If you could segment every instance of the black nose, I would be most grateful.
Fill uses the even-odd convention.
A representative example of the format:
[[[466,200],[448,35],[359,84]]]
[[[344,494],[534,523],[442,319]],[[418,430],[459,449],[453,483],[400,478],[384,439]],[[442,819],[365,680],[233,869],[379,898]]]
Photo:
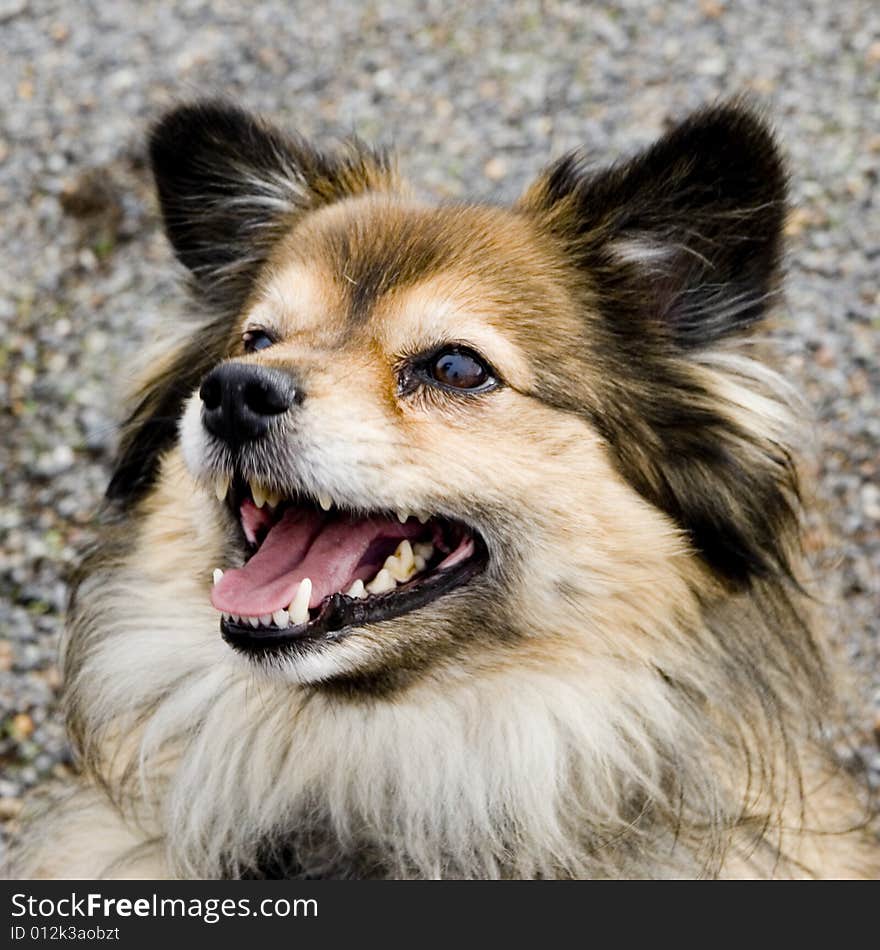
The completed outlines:
[[[298,399],[298,394],[292,378],[279,370],[236,362],[229,362],[219,366],[206,375],[201,384],[199,393],[203,403],[203,422],[207,429],[216,436],[231,444],[238,444],[257,439],[265,433],[272,419],[291,408]]]

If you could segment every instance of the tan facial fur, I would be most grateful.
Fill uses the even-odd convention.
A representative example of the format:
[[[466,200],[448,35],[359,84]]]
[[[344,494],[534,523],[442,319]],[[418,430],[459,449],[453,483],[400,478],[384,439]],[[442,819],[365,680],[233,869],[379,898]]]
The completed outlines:
[[[328,647],[320,671],[321,679],[352,664],[390,676],[397,664],[405,668],[448,660],[460,667],[470,653],[480,663],[520,663],[520,653],[548,641],[547,653],[629,654],[639,650],[645,609],[653,616],[688,612],[688,596],[679,574],[687,571],[687,542],[669,522],[639,498],[614,471],[596,433],[579,418],[547,406],[532,394],[535,382],[526,342],[537,325],[553,341],[577,326],[570,299],[553,279],[553,260],[526,222],[499,210],[454,211],[447,223],[432,211],[384,199],[355,199],[318,213],[291,234],[270,263],[238,327],[271,329],[278,342],[266,351],[238,358],[285,370],[299,380],[306,395],[283,455],[267,474],[273,490],[288,495],[299,489],[350,508],[439,512],[476,526],[491,547],[488,577],[472,586],[492,588],[492,604],[480,608],[466,630],[456,630],[455,602],[472,594],[465,589],[426,609],[348,636],[343,644]],[[398,393],[397,368],[402,359],[446,343],[467,343],[488,359],[505,384],[497,391],[473,398],[433,392]],[[332,259],[336,235],[423,235],[430,226],[432,247],[409,252],[444,263],[441,271],[389,286],[361,305],[368,311],[352,315],[357,292],[345,271],[369,273],[384,249],[373,240],[349,248],[346,263]],[[190,467],[200,475],[198,397],[193,395],[185,439]],[[633,636],[608,638],[608,628],[633,630]],[[203,571],[226,566],[221,555]],[[202,484],[207,496],[214,490],[209,476]],[[305,662],[314,675],[314,657]]]

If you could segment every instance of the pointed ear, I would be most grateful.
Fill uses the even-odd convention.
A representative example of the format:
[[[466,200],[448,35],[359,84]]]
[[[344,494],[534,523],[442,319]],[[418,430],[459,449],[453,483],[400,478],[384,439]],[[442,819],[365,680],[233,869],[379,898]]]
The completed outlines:
[[[197,291],[209,304],[226,312],[238,312],[256,275],[277,239],[306,211],[369,190],[389,189],[397,181],[387,157],[356,143],[344,155],[324,155],[301,139],[284,133],[250,113],[222,101],[208,101],[179,107],[159,120],[150,137],[150,158],[167,235],[177,256],[193,275]]]
[[[536,216],[585,275],[601,309],[608,313],[612,333],[661,336],[682,349],[704,347],[761,319],[775,285],[785,212],[786,174],[769,129],[755,112],[739,101],[698,111],[632,160],[601,171],[591,171],[577,155],[568,155],[549,168],[525,195],[518,207]]]
[[[718,352],[721,339],[745,330],[764,315],[776,285],[785,210],[786,175],[769,129],[754,112],[738,101],[695,113],[634,159],[606,170],[591,171],[574,155],[557,162],[529,189],[519,206],[558,249],[573,270],[572,288],[582,305],[585,331],[579,345],[604,372],[594,379],[594,391],[580,399],[580,408],[605,440],[620,474],[645,498],[680,524],[715,575],[736,589],[767,576],[789,577],[799,522],[798,479],[788,446],[794,422],[774,373],[744,357]]]

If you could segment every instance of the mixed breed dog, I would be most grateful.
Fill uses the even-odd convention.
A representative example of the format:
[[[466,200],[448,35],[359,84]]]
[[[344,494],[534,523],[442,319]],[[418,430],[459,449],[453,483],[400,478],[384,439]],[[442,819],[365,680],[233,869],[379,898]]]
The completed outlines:
[[[766,122],[747,104],[736,100],[695,112],[634,158],[600,169],[571,154],[546,169],[512,208],[472,204],[430,206],[412,195],[388,156],[357,143],[331,155],[224,101],[177,107],[153,128],[149,148],[166,234],[191,283],[193,319],[176,325],[165,357],[152,362],[121,435],[100,539],[77,575],[63,648],[66,717],[81,771],[74,783],[36,795],[6,873],[24,877],[312,877],[471,878],[878,877],[880,848],[861,784],[838,766],[829,741],[837,694],[800,548],[801,512],[792,392],[757,358],[751,332],[775,298],[786,209],[786,171]]]

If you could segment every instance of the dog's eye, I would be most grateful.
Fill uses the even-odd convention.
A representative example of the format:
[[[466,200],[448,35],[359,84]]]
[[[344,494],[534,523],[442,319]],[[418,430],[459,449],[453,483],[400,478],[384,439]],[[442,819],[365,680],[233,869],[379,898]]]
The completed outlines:
[[[470,392],[483,391],[493,387],[497,382],[492,370],[474,351],[463,347],[447,347],[428,358],[423,365],[422,373],[426,380],[447,389]]]
[[[424,388],[471,395],[486,393],[499,387],[502,383],[492,367],[476,352],[466,345],[450,344],[404,360],[398,367],[398,395],[405,396]]]
[[[456,349],[443,351],[429,368],[433,379],[445,386],[456,389],[471,390],[481,388],[488,380],[490,375],[485,365],[470,353]]]
[[[256,352],[274,345],[275,341],[269,333],[263,330],[257,329],[253,329],[245,332],[242,336],[243,346],[246,353]]]

